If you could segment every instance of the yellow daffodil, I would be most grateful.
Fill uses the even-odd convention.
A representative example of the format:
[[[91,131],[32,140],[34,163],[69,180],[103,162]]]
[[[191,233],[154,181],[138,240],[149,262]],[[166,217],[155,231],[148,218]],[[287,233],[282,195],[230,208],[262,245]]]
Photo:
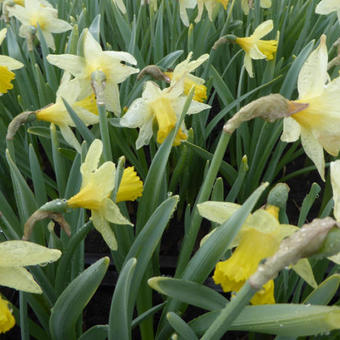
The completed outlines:
[[[223,5],[224,9],[226,9],[228,4],[229,0],[197,0],[198,13],[196,18],[195,21],[196,23],[200,21],[201,19],[204,7],[205,7],[208,13],[209,21],[213,21],[214,14],[217,13],[218,8],[219,10],[220,5]]]
[[[15,74],[10,71],[15,70],[22,68],[24,65],[20,62],[16,60],[15,59],[5,55],[0,55],[0,94],[7,93],[8,90],[13,88],[13,84],[10,82],[15,78]],[[7,31],[6,27],[0,31],[0,46],[6,36]]]
[[[142,97],[135,100],[131,105],[126,113],[119,122],[121,126],[133,128],[140,127],[139,135],[136,141],[136,149],[148,144],[153,134],[153,121],[155,120],[158,125],[157,142],[162,143],[175,126],[178,119],[182,112],[187,97],[183,95],[184,88],[183,84],[183,80],[172,83],[174,84],[169,87],[162,90],[154,82],[150,81],[146,82]],[[194,114],[206,109],[210,108],[210,106],[196,101],[192,101],[188,110],[187,114]],[[183,121],[182,125],[175,138],[174,145],[179,145],[182,141],[187,139],[187,134],[185,125]]]
[[[19,35],[23,37],[27,37],[27,30],[32,26],[36,28],[39,26],[48,46],[53,50],[55,50],[55,46],[54,39],[51,33],[61,33],[72,29],[72,26],[67,22],[58,18],[58,14],[57,10],[52,7],[47,1],[35,0],[25,0],[25,6],[18,5],[8,8],[10,16],[16,17],[22,24],[19,30]]]
[[[332,12],[336,11],[338,16],[338,20],[340,21],[340,2],[336,0],[323,0],[319,2],[317,6],[316,5],[315,13],[319,14],[326,15]]]
[[[279,207],[269,206],[265,209],[260,209],[249,215],[236,238],[231,244],[231,248],[238,247],[234,251],[230,258],[217,264],[213,277],[216,284],[220,284],[225,292],[234,292],[239,290],[248,279],[256,270],[260,261],[267,257],[272,256],[279,248],[280,243],[282,239],[290,235],[300,228],[290,225],[280,224],[278,220]],[[236,211],[241,207],[237,204],[226,202],[206,202],[198,205],[199,213],[204,217],[214,222],[221,223],[225,222]],[[274,281],[272,280],[263,286],[262,290],[256,293],[251,301],[252,304],[268,304],[275,303],[274,294]],[[297,264],[292,267],[303,279],[313,287],[317,287],[311,267],[307,259],[302,259]]]
[[[80,171],[82,175],[82,184],[79,192],[67,201],[68,207],[78,208],[80,207],[91,210],[91,219],[95,228],[101,233],[105,241],[112,250],[116,250],[118,246],[116,240],[114,233],[110,226],[109,222],[119,224],[132,225],[121,213],[116,203],[114,203],[110,197],[114,189],[115,181],[115,164],[109,161],[105,162],[98,168],[99,161],[103,149],[103,145],[101,141],[99,139],[94,140],[89,149],[84,162],[81,166]],[[142,195],[143,186],[142,183],[132,168],[127,168],[124,172],[119,189],[117,193],[117,201],[133,200]]]
[[[31,293],[42,293],[41,289],[32,276],[23,266],[31,266],[39,264],[44,264],[58,260],[61,255],[60,251],[56,249],[50,249],[31,242],[13,240],[11,241],[7,241],[0,243],[0,285]]]
[[[120,104],[118,84],[124,81],[130,75],[140,71],[125,64],[126,63],[136,65],[136,60],[132,55],[126,52],[108,51],[103,51],[99,43],[94,38],[88,30],[85,30],[83,44],[83,56],[78,56],[69,54],[55,55],[48,55],[47,58],[50,63],[72,74],[75,78],[73,81],[77,83],[81,90],[80,96],[83,98],[92,94],[91,79],[92,75],[97,71],[103,72],[106,78],[105,84],[104,99],[106,107],[109,111],[113,111],[116,115],[120,115],[121,109]]]
[[[340,87],[340,76],[330,81],[327,71],[328,57],[326,42],[326,35],[320,37],[320,43],[317,49],[312,52],[301,69],[298,78],[298,90],[299,96],[298,100],[291,102],[292,107],[296,103],[303,103],[308,104],[307,108],[292,115],[284,120],[283,133],[280,140],[287,142],[295,142],[301,135],[301,143],[307,155],[314,163],[322,179],[324,179],[324,169],[325,165],[323,147],[330,155],[337,156],[340,149],[340,99],[339,95]]]
[[[180,17],[182,21],[185,26],[189,26],[189,19],[186,10],[195,8],[196,4],[197,4],[197,0],[178,0],[179,2]]]
[[[0,294],[0,334],[8,331],[12,328],[13,328],[15,324],[15,320],[9,307],[9,302],[4,299],[3,299]]]
[[[68,113],[62,99],[65,99],[72,107],[82,121],[87,125],[97,124],[99,120],[96,100],[93,94],[81,100],[78,100],[80,92],[79,86],[75,86],[71,80],[63,83],[59,88],[57,94],[56,103],[46,106],[46,107],[36,111],[36,119],[52,123],[58,126],[64,139],[80,153],[81,149],[78,141],[74,135],[70,127],[74,127],[75,125]]]
[[[241,0],[241,6],[243,11],[247,16],[249,13],[250,7],[250,3],[253,3],[253,0]],[[263,8],[270,8],[272,4],[271,0],[260,0],[260,6]]]
[[[258,26],[250,37],[245,37],[241,38],[237,37],[235,41],[245,52],[244,65],[250,77],[254,76],[253,72],[252,61],[251,59],[264,59],[271,60],[274,58],[274,54],[276,53],[278,41],[276,40],[262,40],[260,39],[273,30],[273,20],[267,20]]]
[[[206,86],[203,85],[205,81],[201,78],[195,76],[191,74],[191,73],[210,57],[207,53],[201,56],[196,60],[190,61],[192,57],[193,52],[190,52],[185,60],[176,66],[173,72],[165,72],[166,76],[168,76],[171,80],[171,86],[177,81],[184,79],[184,94],[188,95],[193,85],[195,89],[194,95],[192,99],[200,102],[204,102],[207,98],[206,90]]]

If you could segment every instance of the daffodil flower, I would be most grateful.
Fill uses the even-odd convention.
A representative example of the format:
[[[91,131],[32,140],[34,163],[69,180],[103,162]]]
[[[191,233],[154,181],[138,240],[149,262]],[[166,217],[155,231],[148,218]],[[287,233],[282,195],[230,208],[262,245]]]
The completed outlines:
[[[92,95],[91,78],[95,71],[103,72],[106,77],[104,95],[104,99],[106,107],[109,111],[113,111],[116,115],[120,115],[121,109],[120,104],[118,84],[122,82],[131,75],[139,72],[139,69],[126,65],[125,63],[136,65],[137,63],[134,57],[130,54],[126,52],[108,51],[103,51],[99,43],[94,38],[88,30],[85,30],[83,44],[83,56],[78,56],[69,54],[55,55],[48,55],[47,58],[50,63],[72,74],[76,78],[72,80],[81,88],[81,98]]]
[[[192,87],[195,87],[193,99],[200,102],[204,102],[207,98],[206,90],[206,86],[203,85],[205,81],[201,78],[195,76],[191,74],[191,73],[210,57],[207,53],[201,56],[196,60],[190,61],[192,57],[193,52],[190,52],[185,60],[176,66],[173,72],[165,72],[166,76],[171,79],[171,85],[173,85],[176,81],[180,81],[183,77],[184,81],[184,94],[188,95]]]
[[[8,8],[10,16],[16,17],[22,24],[19,30],[19,35],[24,38],[27,37],[27,30],[32,26],[36,28],[39,26],[48,46],[53,50],[55,50],[55,46],[54,39],[51,33],[61,33],[72,29],[72,26],[67,22],[58,18],[58,14],[57,10],[52,7],[47,1],[37,0],[25,0],[25,6],[16,5],[10,8]]]
[[[228,4],[229,0],[197,0],[198,13],[196,18],[195,21],[196,23],[200,21],[201,19],[204,7],[205,7],[208,13],[209,21],[213,21],[214,14],[216,13],[220,6],[221,5],[223,5],[224,9],[226,9]]]
[[[118,247],[114,233],[110,226],[109,222],[117,224],[132,225],[121,213],[116,203],[114,203],[110,197],[114,189],[115,181],[115,164],[109,161],[105,162],[98,168],[99,161],[103,150],[103,145],[101,141],[97,139],[92,142],[84,162],[81,166],[80,171],[82,175],[82,184],[79,192],[67,201],[67,206],[74,208],[83,208],[91,210],[91,219],[95,228],[99,231],[107,244],[112,250],[116,250]],[[124,200],[132,200],[142,195],[143,188],[142,183],[137,176],[134,171],[130,169],[127,172],[124,179],[124,174],[121,182],[123,187],[122,192],[117,192],[117,201]]]
[[[8,331],[12,328],[13,328],[15,324],[15,320],[9,307],[9,302],[4,299],[3,299],[0,294],[0,334]]]
[[[239,233],[233,241],[230,248],[236,248],[231,257],[225,261],[219,262],[216,267],[213,278],[216,284],[220,284],[225,292],[234,292],[239,290],[248,279],[256,270],[261,260],[270,256],[274,255],[279,248],[280,242],[286,237],[300,229],[292,225],[280,224],[278,220],[278,214],[279,208],[274,206],[269,206],[265,209],[260,209],[249,215],[246,220]],[[214,222],[221,223],[225,222],[236,211],[240,208],[240,205],[227,202],[216,202],[210,201],[197,205],[200,215]],[[262,290],[256,293],[251,301],[252,304],[270,304],[275,303],[274,294],[274,281],[272,280],[263,286]],[[292,267],[305,281],[313,287],[317,287],[311,267],[307,259],[301,259],[297,264]]]
[[[340,76],[331,81],[327,72],[328,56],[326,42],[326,35],[320,37],[320,43],[317,49],[312,52],[301,69],[298,78],[298,84],[297,84],[299,96],[297,100],[291,103],[303,103],[308,104],[307,108],[294,114],[284,119],[283,132],[280,140],[287,142],[295,142],[301,135],[301,142],[306,154],[314,163],[322,179],[324,179],[324,169],[325,165],[323,147],[330,155],[337,156],[340,149],[340,99],[339,95],[340,87]]]
[[[267,20],[258,26],[250,37],[236,38],[235,43],[239,45],[245,52],[244,65],[250,77],[254,77],[252,63],[252,59],[263,59],[272,60],[277,49],[278,40],[262,40],[260,39],[273,30],[273,20]]]
[[[15,78],[15,74],[10,71],[15,70],[22,68],[24,65],[20,62],[16,60],[15,59],[5,55],[0,55],[0,94],[1,94],[7,93],[8,90],[13,88],[13,84],[10,82]],[[1,45],[6,36],[7,30],[8,29],[4,28],[0,31],[0,45]]]
[[[249,14],[250,7],[249,3],[251,2],[248,0],[241,0],[241,7],[244,13],[247,15]],[[270,8],[272,4],[272,1],[270,0],[260,0],[260,6],[263,8]]]
[[[57,261],[61,255],[60,251],[56,249],[50,249],[31,242],[15,240],[0,242],[0,285],[31,293],[42,293],[41,289],[32,276],[23,266],[30,266]]]
[[[184,88],[183,85],[183,80],[172,83],[174,84],[166,89],[161,90],[158,85],[151,81],[146,82],[142,97],[135,100],[131,105],[125,115],[121,118],[120,123],[121,126],[133,128],[140,127],[139,135],[136,141],[136,149],[148,144],[153,134],[153,123],[154,119],[158,123],[157,142],[162,143],[175,126],[178,119],[182,112],[187,97],[183,95]],[[210,106],[196,101],[192,101],[188,110],[187,114],[194,114],[206,109],[210,108]],[[182,141],[187,139],[187,134],[185,125],[183,121],[182,125],[175,138],[174,145],[179,145]]]
[[[319,2],[317,6],[316,5],[315,13],[319,14],[326,15],[332,12],[336,11],[338,16],[338,20],[340,21],[340,2],[336,0],[323,0]]]
[[[179,2],[180,17],[182,21],[185,26],[189,26],[189,19],[186,10],[195,8],[196,4],[197,4],[197,0],[178,0]]]
[[[81,100],[78,100],[80,92],[80,88],[74,85],[71,80],[63,83],[60,86],[57,93],[56,103],[47,106],[35,112],[36,119],[52,123],[58,126],[64,139],[80,153],[81,149],[78,141],[74,135],[70,127],[74,127],[75,125],[68,113],[62,99],[65,99],[72,107],[82,121],[87,125],[93,125],[99,122],[96,100],[93,94]]]

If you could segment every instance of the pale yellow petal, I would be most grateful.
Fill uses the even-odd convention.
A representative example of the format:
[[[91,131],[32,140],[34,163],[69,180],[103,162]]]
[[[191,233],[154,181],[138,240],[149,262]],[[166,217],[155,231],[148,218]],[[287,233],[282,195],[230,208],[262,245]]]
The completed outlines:
[[[315,280],[312,268],[308,260],[308,259],[305,258],[300,260],[291,268],[313,288],[317,288],[318,286],[317,282]]]
[[[337,221],[340,221],[340,160],[336,160],[336,161],[330,163],[330,175],[333,194],[334,205],[333,212],[334,215]]]
[[[317,6],[316,5],[315,13],[325,15],[330,13],[334,11],[339,11],[340,9],[340,4],[338,0],[321,0],[323,1],[319,2]]]
[[[102,49],[100,45],[94,38],[90,32],[90,31],[86,29],[86,35],[84,41],[84,56],[86,60],[87,63],[91,64],[92,62],[96,62],[96,59],[103,53]]]
[[[119,117],[121,114],[120,95],[118,86],[116,83],[108,82],[107,82],[105,87],[104,94],[104,98],[107,110],[113,112],[114,112],[115,115]]]
[[[44,263],[53,262],[59,259],[61,255],[60,251],[56,249],[50,249],[37,244],[31,242],[15,240],[0,242],[0,266],[26,266],[39,264]]]
[[[1,66],[5,66],[10,70],[16,70],[21,68],[25,65],[20,62],[16,60],[15,59],[8,56],[2,55],[0,55],[0,64]]]
[[[283,131],[281,137],[281,141],[288,142],[286,143],[293,142],[294,142],[299,139],[300,135],[301,129],[300,125],[296,122],[296,120],[290,117],[286,117],[283,121]]]
[[[311,132],[304,128],[301,128],[301,142],[305,152],[310,159],[312,160],[316,167],[323,181],[324,179],[324,173],[325,163],[324,158],[323,149],[322,145],[318,142],[312,134]]]
[[[255,39],[260,39],[272,31],[273,27],[273,20],[268,20],[266,21],[265,21],[258,26],[257,27],[251,36],[252,37]]]
[[[340,265],[340,251],[338,254],[328,257],[329,260],[339,265]]]
[[[54,19],[49,22],[48,21],[47,29],[52,33],[60,33],[65,32],[72,29],[72,27],[69,23],[65,21],[60,19],[54,18]]]
[[[69,126],[65,125],[59,125],[59,128],[62,135],[66,142],[71,146],[80,154],[81,154],[81,147],[78,140],[75,136],[72,130]]]
[[[5,38],[7,33],[7,28],[3,28],[2,30],[1,28],[0,35],[0,45],[1,45]]]
[[[328,79],[327,67],[328,63],[328,56],[326,42],[326,36],[322,35],[320,39],[320,43],[317,49],[312,52],[302,67],[298,77],[298,85],[299,99],[303,99],[303,100],[321,95],[324,90],[325,84]]]
[[[48,62],[68,72],[70,72],[73,76],[77,76],[81,74],[83,72],[84,66],[84,58],[74,55],[70,54],[66,54],[58,55],[49,54],[47,57]]]
[[[102,236],[104,240],[107,244],[111,250],[117,250],[118,247],[115,235],[109,223],[105,220],[104,216],[99,213],[95,211],[92,211],[91,220],[92,221],[94,226]]]
[[[208,201],[198,204],[197,207],[200,215],[205,218],[213,222],[219,223],[221,224],[231,217],[232,214],[237,211],[240,207],[238,204],[229,202]]]
[[[107,198],[108,199],[105,199],[104,207],[102,211],[104,215],[105,219],[112,223],[124,225],[133,225],[127,218],[122,215],[117,204],[114,203],[111,199]]]
[[[98,166],[100,158],[102,153],[103,147],[102,141],[98,139],[95,139],[90,146],[85,159],[84,164],[83,162],[80,168],[80,171],[83,177],[83,179],[96,170]]]
[[[249,77],[253,78],[254,76],[252,64],[252,61],[250,56],[247,52],[244,57],[244,66],[246,70],[248,73]]]
[[[0,267],[0,285],[31,293],[36,293],[40,294],[43,292],[39,286],[35,281],[33,277],[25,268],[21,267]]]

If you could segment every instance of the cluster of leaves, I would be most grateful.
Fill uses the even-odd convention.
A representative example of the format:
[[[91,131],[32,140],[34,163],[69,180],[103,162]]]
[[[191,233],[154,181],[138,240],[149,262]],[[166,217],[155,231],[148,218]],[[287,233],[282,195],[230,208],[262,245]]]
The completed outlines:
[[[314,13],[318,0],[273,0],[270,8],[261,8],[262,1],[255,0],[247,16],[244,12],[245,2],[234,0],[215,7],[212,13],[204,13],[200,21],[184,26],[180,14],[184,1],[168,0],[148,3],[132,0],[126,0],[122,13],[122,1],[102,0],[48,0],[58,11],[58,18],[69,23],[71,30],[54,35],[54,46],[43,33],[44,27],[36,26],[35,39],[29,40],[13,16],[1,21],[1,27],[7,27],[7,36],[1,47],[1,53],[19,61],[25,66],[15,73],[14,88],[0,98],[0,136],[0,242],[21,239],[24,234],[24,225],[34,213],[48,201],[61,198],[70,199],[80,191],[87,154],[93,141],[98,138],[104,142],[104,161],[117,163],[115,187],[111,197],[115,200],[125,162],[134,167],[144,183],[144,194],[134,203],[118,203],[123,218],[134,223],[134,227],[111,224],[119,249],[107,250],[119,275],[112,294],[110,313],[106,316],[105,323],[83,330],[83,311],[101,283],[111,262],[106,256],[85,268],[85,238],[94,227],[85,209],[69,209],[63,215],[70,228],[70,236],[47,220],[37,221],[29,241],[60,250],[62,255],[59,261],[44,267],[31,267],[30,271],[43,291],[41,295],[19,292],[19,305],[12,291],[3,295],[13,303],[12,308],[23,340],[33,337],[37,339],[130,339],[139,332],[141,339],[167,339],[175,332],[180,339],[214,339],[209,334],[210,326],[229,302],[224,295],[204,284],[219,260],[224,259],[238,231],[254,208],[263,205],[270,189],[280,182],[295,180],[304,181],[311,186],[301,205],[298,217],[287,215],[285,199],[280,204],[280,222],[287,224],[295,219],[300,228],[310,215],[324,217],[330,215],[333,205],[329,174],[322,186],[310,183],[309,178],[316,178],[316,168],[305,155],[299,141],[289,144],[280,141],[282,122],[269,123],[257,118],[240,126],[231,137],[221,132],[223,123],[233,116],[241,107],[255,99],[273,93],[279,93],[287,99],[296,99],[298,74],[322,34],[326,32],[330,59],[337,57],[336,42],[340,35],[340,27],[336,15],[322,16]],[[81,47],[87,31],[105,50],[124,51],[135,57],[139,70],[154,64],[162,71],[170,71],[192,51],[194,60],[209,52],[210,58],[195,72],[206,81],[209,109],[192,116],[185,116],[191,105],[193,90],[187,96],[175,126],[161,145],[152,137],[149,145],[136,150],[137,129],[123,128],[118,119],[106,114],[98,101],[100,125],[86,126],[72,106],[64,102],[76,139],[81,145],[77,151],[71,147],[53,125],[40,121],[29,121],[17,131],[14,139],[5,139],[10,122],[22,112],[35,112],[56,101],[59,84],[72,76],[49,63],[52,47],[56,55],[66,53],[83,57]],[[338,328],[339,310],[337,306],[327,306],[331,301],[338,305],[336,294],[340,281],[336,266],[329,267],[328,259],[311,260],[316,283],[313,289],[292,271],[284,270],[275,281],[275,305],[247,306],[241,310],[235,308],[228,329],[273,334],[279,339],[321,334]],[[253,62],[254,77],[248,77],[244,64],[243,51],[238,44],[214,44],[227,34],[247,38],[262,22],[272,19],[274,29],[265,39],[278,40],[277,50],[272,60],[257,60]],[[199,241],[198,236],[204,227],[197,205],[209,199],[242,204],[240,208],[193,253]],[[143,78],[132,75],[119,85],[120,106],[128,110],[141,95],[149,74]],[[174,278],[161,277],[160,255],[167,240],[162,237],[166,231],[171,242],[181,242]],[[204,310],[199,317],[185,322],[182,318],[189,304]],[[172,146],[184,122],[189,128],[187,139],[178,146]],[[194,22],[198,9],[189,6],[187,12],[189,22]],[[155,290],[162,294],[163,303],[153,305]],[[338,66],[330,68],[330,78],[336,78]],[[5,7],[14,5],[4,0],[2,10],[6,18]],[[161,313],[160,321],[156,325],[154,316]],[[312,211],[316,200],[320,211]],[[166,85],[164,79],[158,82],[163,89]],[[268,188],[261,182],[270,182]]]

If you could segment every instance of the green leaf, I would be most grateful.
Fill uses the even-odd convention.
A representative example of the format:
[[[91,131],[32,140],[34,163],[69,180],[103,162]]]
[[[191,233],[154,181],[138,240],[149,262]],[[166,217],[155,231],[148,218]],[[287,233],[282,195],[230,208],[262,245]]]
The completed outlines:
[[[200,284],[195,282],[178,279],[163,277],[154,277],[148,280],[148,284],[154,289],[160,293],[168,296],[185,303],[210,311],[222,309],[228,302],[228,300],[218,293],[212,289]]]
[[[295,88],[296,88],[297,80],[300,70],[313,48],[314,44],[314,39],[307,44],[299,54],[292,64],[289,70],[281,87],[280,94],[289,99],[290,99],[292,95]]]
[[[167,314],[167,318],[170,324],[175,330],[178,334],[178,335],[184,339],[191,340],[198,340],[198,338],[194,332],[187,323],[176,314],[172,312],[171,312]]]
[[[21,222],[24,224],[34,211],[38,209],[35,199],[34,195],[24,179],[16,165],[13,161],[10,154],[6,149],[6,157],[10,170],[16,201],[20,217]]]
[[[89,329],[79,337],[79,340],[94,340],[92,339],[99,340],[106,340],[108,335],[108,325],[97,325],[95,326],[94,326]]]
[[[132,258],[137,258],[137,265],[135,271],[134,279],[132,285],[132,295],[136,294],[141,281],[147,267],[154,251],[158,245],[165,229],[175,209],[179,199],[179,196],[174,196],[167,199],[167,200],[160,204],[147,222],[142,230],[136,238],[129,251],[126,257],[126,261]],[[133,300],[132,296],[130,300]]]
[[[122,340],[129,340],[131,337],[131,330],[129,316],[128,314],[129,310],[128,306],[129,302],[130,293],[131,285],[137,261],[135,258],[130,258],[125,264],[122,269],[119,276],[115,289],[111,303],[110,313],[109,318],[109,332],[108,334],[109,340],[121,339]]]
[[[327,333],[332,330],[340,328],[340,307],[319,306],[292,304],[276,304],[272,305],[246,306],[233,323],[229,330],[254,332],[286,336],[306,336]],[[196,334],[201,335],[210,325],[214,321],[220,312],[218,311],[207,313],[193,320],[189,324]]]
[[[93,264],[72,281],[59,297],[51,311],[50,324],[50,331],[53,340],[66,340],[64,339],[72,340],[77,338],[75,326],[77,321],[83,310],[99,286],[108,268],[110,261],[108,257],[104,257]]]
[[[320,305],[327,305],[331,300],[334,296],[338,290],[340,283],[340,274],[334,274],[325,280],[315,289],[308,295],[304,301],[305,304]]]
[[[170,53],[157,62],[157,65],[163,68],[168,69],[166,68],[171,68],[182,54],[183,54],[184,51],[182,50],[178,50]]]

